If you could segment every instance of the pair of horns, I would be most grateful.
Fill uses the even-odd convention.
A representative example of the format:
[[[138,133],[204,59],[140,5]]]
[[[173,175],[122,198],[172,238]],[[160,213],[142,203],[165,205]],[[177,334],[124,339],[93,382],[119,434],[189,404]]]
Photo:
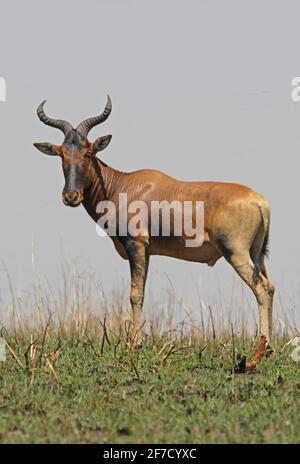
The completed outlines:
[[[91,117],[85,120],[79,124],[76,130],[81,133],[82,136],[86,137],[92,128],[106,120],[110,114],[112,110],[112,104],[110,98],[108,94],[106,106],[102,114],[95,117]],[[45,124],[58,129],[62,131],[65,135],[72,130],[73,130],[73,126],[68,122],[64,120],[50,118],[45,114],[44,110],[45,100],[39,105],[37,110],[37,114],[40,120]]]

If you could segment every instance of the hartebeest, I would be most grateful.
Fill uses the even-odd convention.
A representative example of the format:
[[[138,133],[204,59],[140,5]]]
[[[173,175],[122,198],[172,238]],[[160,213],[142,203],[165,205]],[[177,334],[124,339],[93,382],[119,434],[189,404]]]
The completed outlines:
[[[87,137],[91,129],[107,119],[112,110],[111,101],[109,97],[103,113],[98,116],[89,118],[80,123],[76,129],[67,121],[49,118],[44,111],[45,101],[38,106],[37,113],[39,118],[43,123],[61,130],[65,137],[62,146],[46,143],[34,143],[35,147],[44,153],[61,157],[65,181],[63,192],[63,202],[69,206],[76,207],[82,203],[89,215],[97,222],[101,214],[97,210],[97,204],[104,200],[111,200],[118,207],[118,196],[121,191],[127,193],[128,201],[141,200],[149,204],[153,201],[204,201],[204,241],[200,247],[186,247],[182,236],[152,236],[149,229],[138,236],[127,235],[111,237],[117,251],[122,258],[129,260],[131,273],[131,293],[130,298],[133,315],[133,333],[137,333],[141,323],[141,316],[149,259],[150,255],[163,255],[185,260],[205,263],[212,266],[223,256],[254,293],[258,304],[259,312],[260,342],[256,357],[246,365],[255,366],[262,356],[266,347],[271,351],[272,323],[272,307],[274,287],[267,273],[264,261],[267,251],[270,221],[270,210],[268,200],[248,187],[239,184],[218,182],[187,182],[176,180],[161,172],[147,169],[126,173],[113,169],[96,157],[97,153],[107,147],[111,139],[111,135],[103,136],[90,143]]]

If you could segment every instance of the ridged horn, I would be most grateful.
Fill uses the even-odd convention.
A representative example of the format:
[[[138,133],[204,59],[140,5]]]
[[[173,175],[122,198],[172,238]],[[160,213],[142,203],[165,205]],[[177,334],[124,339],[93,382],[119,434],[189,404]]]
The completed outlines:
[[[46,102],[46,100],[45,100],[38,106],[37,110],[37,114],[40,120],[45,124],[58,129],[62,131],[65,135],[71,130],[73,129],[72,125],[68,122],[64,120],[56,119],[49,118],[45,113],[44,110],[44,106]]]
[[[102,114],[98,116],[89,118],[85,120],[78,125],[77,130],[86,138],[88,134],[92,128],[106,120],[110,114],[112,110],[112,103],[109,95],[107,95],[107,103],[105,108]]]

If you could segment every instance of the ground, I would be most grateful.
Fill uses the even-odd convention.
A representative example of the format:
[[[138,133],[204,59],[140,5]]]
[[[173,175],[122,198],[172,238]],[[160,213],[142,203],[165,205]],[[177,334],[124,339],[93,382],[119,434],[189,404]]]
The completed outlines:
[[[62,341],[54,332],[47,336],[29,340],[29,336],[7,336],[7,361],[0,363],[0,443],[292,443],[300,443],[300,366],[291,357],[291,347],[287,346],[281,354],[285,342],[277,341],[275,356],[263,361],[254,372],[243,374],[234,373],[233,369],[238,351],[248,355],[254,351],[253,341],[228,340],[223,343],[214,341],[195,344],[190,340],[174,340],[167,338],[148,341],[145,347],[137,352],[131,352],[123,342],[110,340],[110,346],[105,338],[71,336]]]

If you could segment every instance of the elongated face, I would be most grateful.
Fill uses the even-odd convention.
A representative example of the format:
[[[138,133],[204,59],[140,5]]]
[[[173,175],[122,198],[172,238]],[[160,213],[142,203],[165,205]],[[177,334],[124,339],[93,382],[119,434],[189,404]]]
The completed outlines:
[[[111,139],[110,135],[98,138],[94,143],[91,143],[85,138],[76,129],[72,129],[66,136],[63,145],[59,146],[48,143],[35,143],[34,146],[42,152],[48,155],[61,157],[62,161],[62,166],[65,179],[65,185],[62,194],[62,198],[65,205],[73,207],[79,206],[82,202],[84,198],[84,192],[90,185],[92,180],[91,176],[93,163],[95,162],[95,156],[97,152],[102,150],[107,146]]]
[[[65,185],[62,194],[62,198],[65,205],[73,207],[79,206],[84,199],[85,190],[89,187],[92,181],[91,175],[93,166],[95,162],[96,153],[104,149],[109,143],[111,139],[111,135],[98,138],[95,142],[91,143],[87,140],[87,135],[90,129],[106,119],[111,111],[111,102],[108,96],[108,102],[104,111],[101,115],[94,118],[90,118],[84,121],[75,130],[70,124],[65,121],[51,119],[46,116],[43,109],[44,102],[38,107],[38,116],[44,123],[60,129],[64,132],[65,136],[64,143],[60,146],[49,143],[34,143],[35,147],[42,152],[51,156],[59,156],[62,160],[62,166],[65,179]]]
[[[65,180],[65,184],[62,195],[64,204],[68,206],[75,207],[79,205],[83,201],[84,195],[84,190],[90,186],[90,175],[92,159],[91,144],[88,144],[86,140],[76,131],[71,131],[67,136],[62,148],[62,164]]]

